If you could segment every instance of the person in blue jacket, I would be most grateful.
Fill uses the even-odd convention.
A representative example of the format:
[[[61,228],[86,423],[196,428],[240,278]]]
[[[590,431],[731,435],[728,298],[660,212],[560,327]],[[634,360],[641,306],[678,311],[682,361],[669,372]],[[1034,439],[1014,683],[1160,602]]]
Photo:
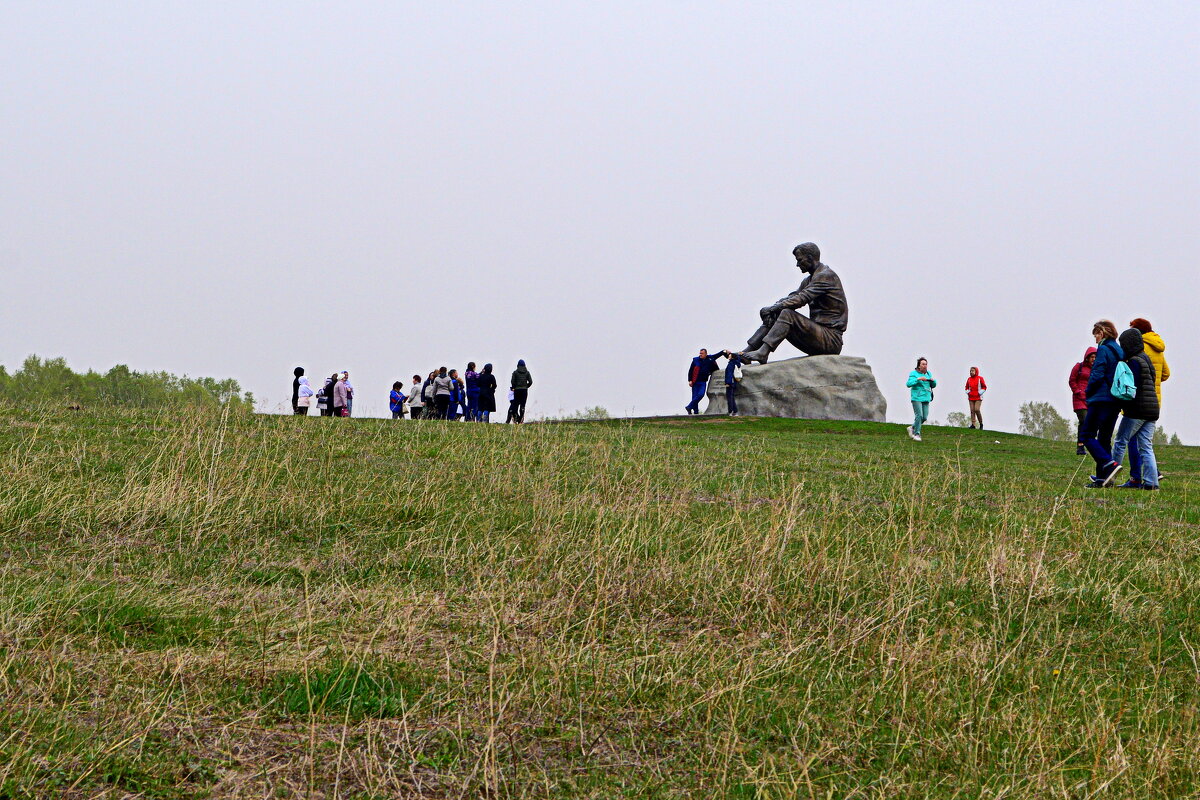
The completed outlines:
[[[399,419],[404,417],[404,402],[407,399],[403,392],[403,386],[400,381],[396,381],[393,385],[389,398],[389,408],[392,414],[392,419]]]
[[[698,403],[706,395],[708,381],[711,375],[718,367],[717,360],[723,355],[728,355],[728,351],[721,351],[710,356],[706,348],[700,348],[698,356],[693,358],[689,367],[687,377],[689,385],[692,390],[691,402],[684,408],[688,415],[699,414]]]
[[[1089,488],[1102,488],[1110,485],[1122,466],[1111,455],[1112,437],[1121,408],[1120,404],[1112,395],[1110,390],[1117,364],[1125,360],[1125,354],[1117,340],[1118,333],[1113,322],[1105,318],[1093,324],[1092,333],[1097,346],[1096,359],[1092,367],[1085,393],[1087,411],[1081,427],[1080,439],[1096,463],[1096,474],[1092,476]]]
[[[928,418],[929,406],[933,398],[932,389],[936,387],[937,382],[929,371],[927,359],[920,357],[917,361],[915,370],[910,371],[906,384],[910,391],[910,398],[914,412],[914,424],[907,428],[907,433],[913,440],[918,442],[922,441],[921,434],[923,424]]]

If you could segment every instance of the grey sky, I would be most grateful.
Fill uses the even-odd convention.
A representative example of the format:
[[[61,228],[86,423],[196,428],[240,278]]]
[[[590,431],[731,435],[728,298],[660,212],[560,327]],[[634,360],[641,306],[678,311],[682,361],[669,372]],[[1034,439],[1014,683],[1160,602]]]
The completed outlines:
[[[1014,430],[1020,402],[1047,399],[1069,414],[1066,373],[1084,352],[1094,318],[1147,316],[1166,340],[1175,375],[1165,388],[1164,426],[1196,445],[1200,362],[1195,255],[1200,248],[1200,71],[1197,60],[1200,6],[1190,3],[409,3],[6,3],[0,9],[0,261],[6,283],[0,361],[12,367],[29,352],[65,356],[76,369],[112,365],[234,377],[272,406],[286,401],[293,365],[315,376],[350,368],[363,410],[382,414],[390,381],[440,366],[493,361],[504,379],[521,356],[536,376],[530,410],[543,415],[599,403],[615,413],[681,413],[689,393],[683,375],[696,347],[740,347],[756,325],[756,310],[799,285],[790,248],[812,239],[843,278],[852,305],[846,353],[867,356],[889,401],[889,419],[907,417],[905,375],[920,354],[943,384],[931,413],[938,419],[967,405],[959,389],[971,365],[979,365],[992,388],[983,406],[989,424]]]

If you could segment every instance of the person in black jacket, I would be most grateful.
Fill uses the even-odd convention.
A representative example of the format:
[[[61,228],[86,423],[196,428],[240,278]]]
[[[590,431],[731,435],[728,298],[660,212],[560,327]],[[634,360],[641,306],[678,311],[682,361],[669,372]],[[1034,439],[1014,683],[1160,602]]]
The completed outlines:
[[[497,387],[497,382],[493,372],[493,367],[492,363],[486,363],[478,377],[479,396],[478,403],[478,421],[489,422],[491,413],[496,411],[496,400],[495,395]]]
[[[303,367],[296,367],[294,370],[294,378],[292,386],[291,403],[294,415],[307,414],[307,407],[301,412],[298,405],[299,397],[299,378],[304,375],[305,371]]]
[[[1131,327],[1120,335],[1119,342],[1126,356],[1125,362],[1133,373],[1135,389],[1134,399],[1122,403],[1123,418],[1119,427],[1112,455],[1114,460],[1121,464],[1127,447],[1130,455],[1130,479],[1118,488],[1155,490],[1159,488],[1157,463],[1153,449],[1153,434],[1160,415],[1160,408],[1155,388],[1155,369],[1145,351],[1141,331]]]

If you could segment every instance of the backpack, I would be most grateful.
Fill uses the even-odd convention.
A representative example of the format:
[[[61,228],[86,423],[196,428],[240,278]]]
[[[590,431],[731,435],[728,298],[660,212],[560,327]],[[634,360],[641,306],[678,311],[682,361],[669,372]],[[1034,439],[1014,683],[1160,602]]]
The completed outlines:
[[[1136,395],[1136,387],[1132,371],[1127,362],[1121,361],[1116,364],[1110,391],[1113,398],[1120,401],[1132,401]]]

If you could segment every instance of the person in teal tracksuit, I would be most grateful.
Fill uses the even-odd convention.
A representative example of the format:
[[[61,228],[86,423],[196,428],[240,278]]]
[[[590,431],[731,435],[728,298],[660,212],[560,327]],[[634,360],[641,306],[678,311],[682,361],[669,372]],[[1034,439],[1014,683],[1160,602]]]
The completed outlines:
[[[918,359],[915,369],[910,372],[906,385],[910,388],[910,397],[914,413],[914,423],[906,429],[908,434],[915,441],[921,441],[922,424],[928,419],[929,406],[933,398],[932,389],[936,387],[937,382],[929,371],[927,359],[922,357]]]

